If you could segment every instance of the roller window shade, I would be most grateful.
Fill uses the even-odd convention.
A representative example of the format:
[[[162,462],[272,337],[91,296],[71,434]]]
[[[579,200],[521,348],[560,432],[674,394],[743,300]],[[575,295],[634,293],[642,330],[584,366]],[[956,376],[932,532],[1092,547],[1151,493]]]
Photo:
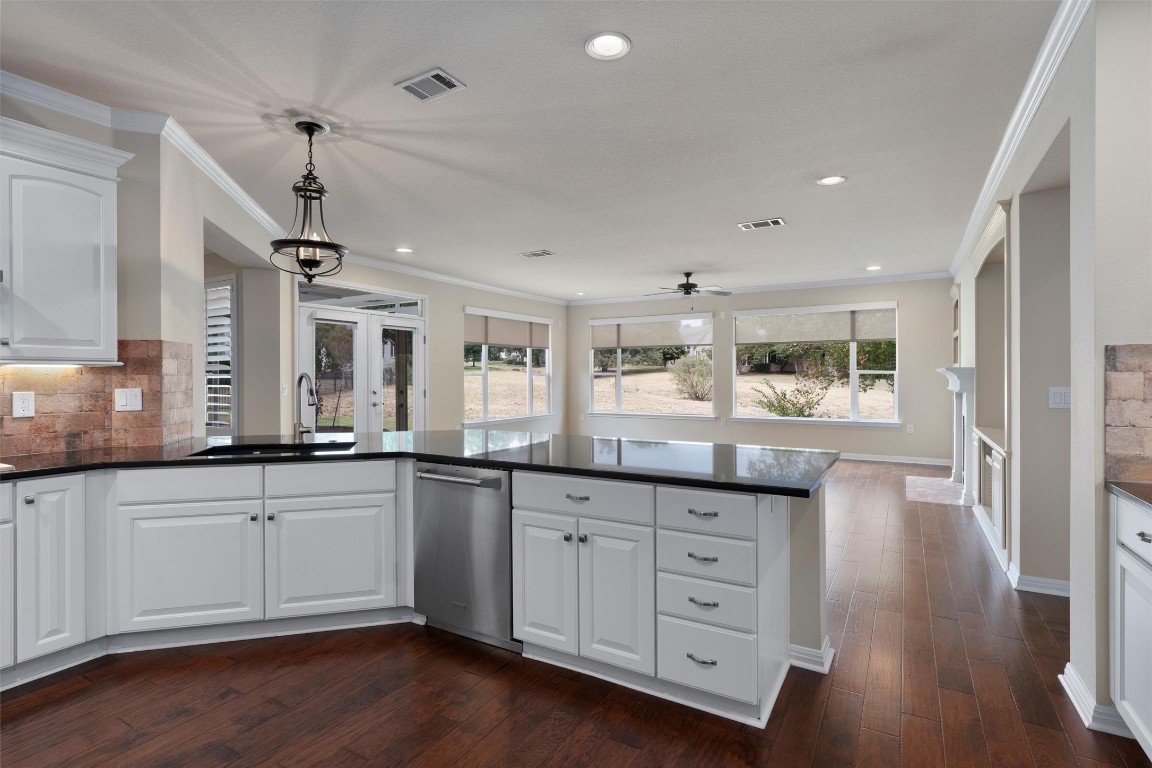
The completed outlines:
[[[816,342],[891,339],[896,338],[896,309],[879,309],[875,310],[851,310],[828,312],[744,316],[736,318],[736,344],[760,344],[802,342]]]
[[[713,329],[711,319],[694,318],[681,320],[592,325],[592,347],[601,349],[659,347],[678,346],[704,346],[713,344]]]
[[[491,346],[504,346],[521,348],[548,349],[550,340],[550,326],[546,323],[540,323],[470,313],[465,313],[464,342],[471,344],[487,344]]]

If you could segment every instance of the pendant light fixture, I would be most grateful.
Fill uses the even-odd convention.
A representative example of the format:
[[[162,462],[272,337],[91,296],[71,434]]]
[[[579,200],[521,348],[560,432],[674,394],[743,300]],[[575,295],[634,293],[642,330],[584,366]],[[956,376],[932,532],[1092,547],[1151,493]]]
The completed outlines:
[[[326,123],[313,117],[300,117],[295,119],[295,128],[308,136],[308,160],[305,173],[292,189],[297,198],[295,219],[288,238],[271,241],[272,252],[269,257],[271,263],[282,271],[303,275],[310,284],[315,277],[339,273],[342,267],[342,260],[348,253],[347,247],[334,242],[326,232],[323,214],[323,200],[328,193],[314,172],[312,145],[314,136],[328,133],[330,129]]]

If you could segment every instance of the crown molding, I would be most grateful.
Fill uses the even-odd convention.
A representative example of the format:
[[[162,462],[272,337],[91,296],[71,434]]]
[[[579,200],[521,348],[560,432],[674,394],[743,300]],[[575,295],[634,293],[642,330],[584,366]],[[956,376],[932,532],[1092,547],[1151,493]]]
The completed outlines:
[[[1094,5],[1095,0],[1062,0],[1009,122],[949,270],[951,275],[956,275],[962,263],[972,250],[974,242],[980,233],[989,208],[996,202],[999,187],[1064,58],[1082,22]]]
[[[40,83],[6,71],[0,71],[0,95],[7,96],[106,127],[112,127],[111,108],[96,102]]]
[[[0,152],[5,155],[28,160],[45,165],[79,172],[92,176],[117,181],[116,169],[134,156],[134,154],[8,118],[0,117],[0,131],[4,140]]]
[[[731,289],[732,295],[738,295],[784,291],[807,290],[862,285],[869,285],[944,279],[952,279],[952,273],[940,271],[941,272],[914,273],[881,277],[867,277],[748,287]],[[688,298],[680,294],[664,293],[666,294],[630,296],[600,299],[580,299],[567,302],[570,306],[629,303],[640,301],[659,301]],[[722,298],[699,294],[690,298]]]
[[[456,285],[555,305],[566,306],[571,303],[564,300],[491,285],[408,266],[385,262],[367,257],[350,254],[345,261],[363,266],[412,276],[448,284]]]
[[[275,237],[282,237],[285,231],[191,136],[175,119],[167,115],[142,111],[113,108],[5,71],[0,71],[0,94],[17,99],[116,130],[159,135],[170,142],[247,213]]]

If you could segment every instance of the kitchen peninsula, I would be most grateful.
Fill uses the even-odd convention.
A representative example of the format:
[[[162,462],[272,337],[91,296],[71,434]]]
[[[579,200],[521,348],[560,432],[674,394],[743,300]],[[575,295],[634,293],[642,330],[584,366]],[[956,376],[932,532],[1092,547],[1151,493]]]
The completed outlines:
[[[425,461],[512,471],[513,525],[521,534],[513,548],[515,632],[530,657],[568,667],[742,721],[763,725],[789,664],[826,672],[832,659],[826,631],[823,478],[840,454],[832,451],[483,430],[311,435],[305,453],[279,436],[250,436],[212,445],[202,438],[161,446],[7,457],[15,469],[0,478],[0,523],[14,519],[16,557],[15,612],[5,610],[4,640],[16,650],[0,655],[3,688],[112,652],[422,619],[412,608],[414,462]],[[59,555],[57,571],[36,557],[45,550]],[[299,574],[322,572],[307,585]]]

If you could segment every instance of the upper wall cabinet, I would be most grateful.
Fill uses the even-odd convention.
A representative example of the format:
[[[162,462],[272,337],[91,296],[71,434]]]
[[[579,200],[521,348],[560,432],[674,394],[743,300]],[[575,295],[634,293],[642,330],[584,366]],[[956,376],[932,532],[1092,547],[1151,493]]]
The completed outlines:
[[[3,245],[0,263],[0,362],[53,362],[108,363],[117,361],[116,198],[117,168],[134,155],[5,118],[0,118],[0,168]]]

